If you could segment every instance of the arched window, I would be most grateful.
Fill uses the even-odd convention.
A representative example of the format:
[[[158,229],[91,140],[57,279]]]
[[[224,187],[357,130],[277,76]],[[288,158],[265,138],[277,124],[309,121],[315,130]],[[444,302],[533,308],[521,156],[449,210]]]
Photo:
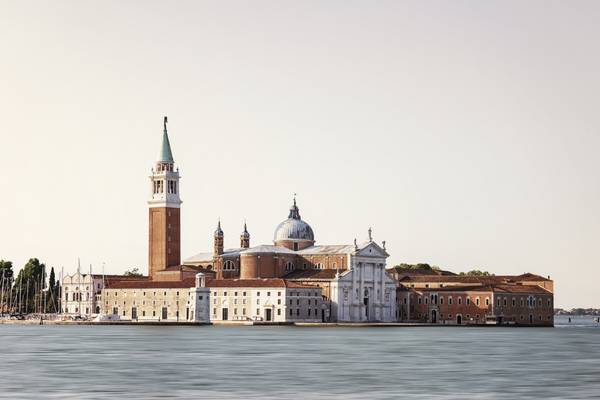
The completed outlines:
[[[285,271],[293,271],[294,269],[294,265],[293,263],[288,261],[287,263],[286,261],[285,267]]]
[[[226,260],[224,264],[224,270],[233,270],[235,269],[235,265],[233,261],[229,260]]]

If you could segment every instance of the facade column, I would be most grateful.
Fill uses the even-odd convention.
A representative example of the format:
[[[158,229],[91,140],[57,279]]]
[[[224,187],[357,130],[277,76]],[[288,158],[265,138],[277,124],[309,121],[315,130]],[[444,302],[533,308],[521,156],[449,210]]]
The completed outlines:
[[[365,319],[367,319],[366,314],[366,307],[364,304],[364,271],[365,267],[364,264],[360,263],[361,267],[359,268],[360,270],[360,279],[359,296],[358,301],[359,299],[359,308],[358,306],[359,314],[359,320],[361,321]]]

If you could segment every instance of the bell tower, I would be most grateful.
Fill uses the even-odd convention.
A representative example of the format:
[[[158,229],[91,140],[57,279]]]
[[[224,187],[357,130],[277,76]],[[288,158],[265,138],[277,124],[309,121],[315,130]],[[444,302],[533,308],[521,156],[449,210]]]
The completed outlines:
[[[180,264],[180,207],[182,202],[179,196],[179,171],[175,168],[167,130],[167,118],[165,115],[162,143],[158,159],[155,164],[150,177],[151,196],[148,202],[149,208],[149,278],[154,279],[157,271],[163,270],[168,267]]]

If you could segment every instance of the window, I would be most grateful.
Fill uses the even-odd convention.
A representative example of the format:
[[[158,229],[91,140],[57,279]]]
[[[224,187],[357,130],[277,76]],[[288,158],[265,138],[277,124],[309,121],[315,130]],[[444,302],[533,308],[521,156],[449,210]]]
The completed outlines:
[[[256,303],[259,305],[260,303],[260,299],[257,299]]]
[[[458,299],[458,305],[461,305],[462,303],[462,299],[460,296]]]
[[[292,316],[292,313],[293,311],[290,307],[289,312],[290,316]]]
[[[281,299],[278,299],[277,302],[278,305],[282,304],[281,303]]]
[[[285,271],[293,271],[294,269],[294,265],[293,263],[288,261],[287,263],[286,261],[285,267]]]
[[[270,292],[267,292],[267,296],[269,297],[271,295]]]
[[[233,270],[235,269],[235,265],[233,261],[229,260],[226,260],[224,264],[224,265],[223,269],[229,271],[229,270]]]
[[[217,309],[215,308],[213,308],[213,315],[217,316],[216,315],[217,313]]]
[[[278,296],[281,296],[281,292],[278,292]]]
[[[281,309],[277,309],[277,314],[278,316],[281,315]]]
[[[227,292],[223,292],[223,296],[227,296]]]
[[[296,304],[299,305],[300,304],[300,300],[298,298]]]
[[[425,297],[424,300],[425,300],[425,304],[428,304],[428,297]]]
[[[476,299],[476,305],[479,306],[480,304],[480,299],[478,296]]]
[[[308,312],[308,316],[312,315],[311,314],[311,310],[309,307]]]
[[[487,298],[485,300],[485,305],[488,306],[489,306],[490,300],[491,299]]]
[[[298,317],[300,313],[300,309],[296,309],[296,314]]]
[[[448,304],[451,305],[452,305],[452,297],[449,296],[448,299]]]
[[[246,296],[246,292],[243,292],[242,295],[243,296],[245,297]]]
[[[244,308],[242,308],[242,315],[244,315],[245,317],[246,313],[246,309]]]
[[[294,251],[298,251],[299,247],[298,248],[298,243],[296,242],[294,242],[293,247]]]
[[[503,298],[503,306],[507,306],[507,298],[505,298],[507,297]]]
[[[418,304],[422,304],[422,300],[420,296],[418,298]]]
[[[234,296],[238,297],[236,296],[238,296],[238,292],[234,292]]]
[[[470,298],[468,297],[466,297],[466,305],[470,305]]]
[[[305,263],[303,263],[303,269],[306,270],[307,268],[307,264]]]
[[[315,266],[316,269],[323,269],[322,266],[322,264],[321,263],[317,263]]]
[[[260,292],[257,292],[257,296],[260,296]]]
[[[441,297],[439,299],[440,305],[444,304],[443,296],[439,296]]]
[[[513,296],[512,301],[512,306],[515,307],[516,305],[516,300]]]

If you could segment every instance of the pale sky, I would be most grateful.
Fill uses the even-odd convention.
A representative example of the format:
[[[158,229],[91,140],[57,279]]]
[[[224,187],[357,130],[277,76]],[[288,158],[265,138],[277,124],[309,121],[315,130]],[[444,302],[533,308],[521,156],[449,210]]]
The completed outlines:
[[[168,115],[171,145],[182,176],[182,258],[211,249],[216,220],[221,217],[227,247],[236,247],[246,217],[253,245],[271,243],[275,226],[286,217],[295,191],[302,217],[314,228],[317,244],[342,244],[365,240],[370,225],[376,241],[387,240],[390,264],[424,262],[457,271],[479,268],[498,274],[537,273],[555,279],[557,307],[599,307],[600,257],[600,2],[596,1],[474,1],[292,1],[188,2],[0,1],[0,183],[0,256],[20,267],[32,256],[51,266],[73,273],[79,256],[84,267],[119,274],[134,265],[147,272],[148,175],[160,148],[163,115]]]

